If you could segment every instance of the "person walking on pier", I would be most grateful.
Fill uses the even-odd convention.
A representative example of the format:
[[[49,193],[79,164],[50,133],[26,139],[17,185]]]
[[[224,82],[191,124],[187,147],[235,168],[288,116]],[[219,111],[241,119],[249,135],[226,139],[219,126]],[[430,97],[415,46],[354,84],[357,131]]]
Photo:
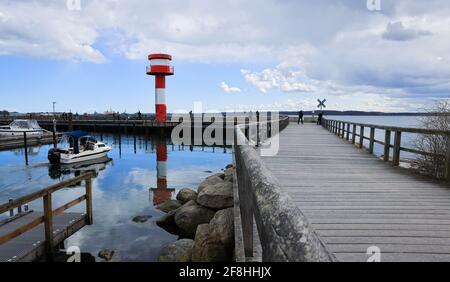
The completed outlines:
[[[304,124],[304,120],[303,119],[304,115],[303,110],[300,110],[298,114],[299,118],[298,120],[298,124],[300,124],[300,121],[303,125]]]
[[[317,125],[322,125],[323,112],[320,112],[318,115]]]

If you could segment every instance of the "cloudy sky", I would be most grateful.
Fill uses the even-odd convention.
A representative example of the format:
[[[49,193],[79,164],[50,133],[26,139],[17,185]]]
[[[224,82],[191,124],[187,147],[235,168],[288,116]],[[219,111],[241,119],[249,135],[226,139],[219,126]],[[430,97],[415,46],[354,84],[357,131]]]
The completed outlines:
[[[450,2],[446,0],[381,0],[381,10],[374,9],[378,5],[367,5],[367,0],[318,0],[314,1],[286,0],[224,0],[218,1],[195,0],[0,0],[0,109],[23,111],[50,111],[52,101],[57,101],[57,111],[102,112],[111,108],[117,111],[135,111],[154,112],[154,78],[145,75],[148,53],[172,53],[176,75],[168,78],[167,99],[169,111],[190,111],[195,101],[201,101],[206,111],[227,111],[256,109],[277,110],[315,109],[317,98],[328,98],[328,109],[345,110],[407,111],[422,110],[434,101],[450,98]]]

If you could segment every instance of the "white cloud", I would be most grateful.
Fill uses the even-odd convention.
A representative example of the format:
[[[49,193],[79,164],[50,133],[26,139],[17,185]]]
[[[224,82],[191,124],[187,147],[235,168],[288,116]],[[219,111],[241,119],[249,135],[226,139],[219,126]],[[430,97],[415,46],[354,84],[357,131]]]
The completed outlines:
[[[229,93],[240,93],[241,91],[241,89],[237,87],[235,87],[229,86],[226,82],[222,82],[218,85],[222,88],[224,92]]]
[[[107,61],[105,54],[112,51],[129,59],[144,59],[149,52],[169,52],[178,60],[219,63],[228,62],[239,63],[246,69],[241,72],[246,81],[264,93],[276,91],[306,96],[308,94],[342,96],[351,94],[374,95],[372,106],[386,102],[382,97],[392,97],[396,99],[430,100],[448,97],[450,90],[450,17],[450,3],[446,0],[419,1],[401,0],[383,0],[381,12],[371,12],[366,9],[365,1],[324,0],[318,1],[293,1],[259,0],[237,1],[233,0],[215,1],[192,0],[188,1],[166,0],[143,1],[139,0],[81,0],[81,11],[69,11],[64,0],[35,1],[31,0],[3,0],[0,4],[0,55],[22,55],[46,58],[95,62],[100,63]],[[252,66],[257,62],[258,68]]]
[[[423,30],[417,30],[410,28],[406,28],[401,21],[397,21],[399,22],[388,23],[386,30],[383,34],[383,38],[388,40],[399,41],[403,41],[412,40],[418,38],[422,36],[432,35],[433,34],[429,31]]]
[[[248,70],[243,69],[241,72],[246,80],[248,82],[256,87],[260,92],[266,93],[271,90],[278,90],[284,92],[310,92],[315,90],[314,86],[303,81],[300,81],[306,79],[301,72],[295,72],[288,69],[283,69],[279,67],[273,69],[265,69],[261,72],[252,72]]]
[[[7,1],[0,4],[0,20],[2,23],[0,26],[0,55],[30,55],[36,57],[89,61],[97,63],[102,63],[106,61],[104,55],[97,49],[93,46],[98,36],[97,30],[89,26],[88,22],[77,14],[64,9],[65,5],[64,1],[50,1],[49,3],[39,4],[33,1]]]

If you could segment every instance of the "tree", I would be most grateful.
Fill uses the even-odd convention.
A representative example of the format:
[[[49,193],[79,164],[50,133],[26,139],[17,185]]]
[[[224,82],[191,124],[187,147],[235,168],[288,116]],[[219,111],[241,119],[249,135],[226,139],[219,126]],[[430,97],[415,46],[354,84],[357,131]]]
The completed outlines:
[[[448,148],[448,142],[450,142],[448,135],[428,134],[420,134],[416,138],[414,144],[416,149],[423,152],[426,152],[426,155],[420,155],[414,160],[413,164],[420,172],[434,177],[441,178],[444,176],[446,156]],[[439,102],[427,110],[428,115],[421,117],[421,127],[428,129],[439,130],[450,130],[450,100],[442,102]]]

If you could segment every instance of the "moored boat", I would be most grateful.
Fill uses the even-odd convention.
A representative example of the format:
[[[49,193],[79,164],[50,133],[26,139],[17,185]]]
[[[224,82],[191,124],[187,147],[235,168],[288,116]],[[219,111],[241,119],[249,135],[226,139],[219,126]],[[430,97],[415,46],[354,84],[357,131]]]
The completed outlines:
[[[96,140],[84,131],[75,131],[73,132],[69,132],[64,134],[57,148],[50,149],[48,153],[48,159],[51,164],[69,164],[87,161],[106,157],[111,148],[104,143]]]
[[[40,127],[37,121],[35,120],[15,120],[7,126],[0,126],[0,136],[2,137],[13,136],[23,136],[24,132],[26,132],[28,136],[41,136],[48,131]]]

